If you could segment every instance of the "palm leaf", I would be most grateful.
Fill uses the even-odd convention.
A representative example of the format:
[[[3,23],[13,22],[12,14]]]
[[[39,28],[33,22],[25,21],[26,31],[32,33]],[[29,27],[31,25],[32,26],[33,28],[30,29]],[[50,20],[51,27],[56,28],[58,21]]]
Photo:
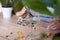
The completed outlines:
[[[56,6],[58,7],[55,7],[55,14],[53,15],[57,16],[60,16],[60,7]]]
[[[21,10],[24,5],[22,4],[21,0],[14,0],[13,3],[13,8],[15,12],[17,12]]]
[[[23,4],[27,6],[28,6],[28,8],[32,9],[37,12],[48,15],[53,16],[53,15],[47,8],[46,9],[47,5],[51,6],[53,2],[52,0],[22,0]]]
[[[54,14],[56,16],[60,16],[60,0],[55,0],[55,4],[54,9],[55,9]]]
[[[26,6],[29,8],[37,12],[41,13],[46,15],[54,16],[55,15],[55,16],[60,16],[60,11],[59,10],[60,10],[60,0],[19,0],[17,1],[17,0],[14,0],[14,5],[13,6],[14,6],[14,9],[16,13],[17,11],[20,11],[24,5]],[[55,9],[54,14],[51,13],[50,11],[46,8],[47,6],[53,7]],[[22,4],[22,3],[24,3]],[[23,4],[25,4],[23,5]]]
[[[60,6],[60,0],[57,0],[57,5]]]
[[[12,2],[11,4],[10,0],[0,0],[0,2],[1,2],[3,7],[12,7]]]

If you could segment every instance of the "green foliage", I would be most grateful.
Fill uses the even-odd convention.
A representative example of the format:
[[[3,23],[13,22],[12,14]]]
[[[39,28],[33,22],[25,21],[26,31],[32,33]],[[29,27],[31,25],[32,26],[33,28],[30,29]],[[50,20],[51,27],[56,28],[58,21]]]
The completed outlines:
[[[22,4],[21,0],[14,0],[13,3],[13,8],[15,12],[17,12],[21,10],[24,5]]]
[[[12,7],[15,12],[17,12],[21,10],[23,6],[22,1],[20,0],[0,0],[1,4],[2,2],[2,7]]]
[[[60,10],[59,12],[60,8],[60,0],[22,0],[23,4],[27,6],[29,8],[35,10],[35,11],[40,13],[45,14],[52,16],[60,16]],[[55,10],[53,15],[46,7],[48,6],[53,7]]]
[[[60,6],[60,0],[57,0],[57,5]]]
[[[1,2],[3,7],[12,7],[12,1],[10,0],[0,0],[0,2]]]
[[[21,10],[23,6],[26,6],[31,9],[42,14],[53,16],[60,16],[60,10],[59,12],[60,8],[60,0],[11,0],[13,2],[9,2],[11,1],[9,0],[0,0],[2,4],[3,7],[11,7],[13,4],[13,8],[15,12],[17,12]],[[45,7],[49,6],[55,9],[54,12],[54,14],[53,14]]]
[[[60,7],[56,6],[58,7],[55,7],[55,14],[53,15],[57,16],[60,16]]]

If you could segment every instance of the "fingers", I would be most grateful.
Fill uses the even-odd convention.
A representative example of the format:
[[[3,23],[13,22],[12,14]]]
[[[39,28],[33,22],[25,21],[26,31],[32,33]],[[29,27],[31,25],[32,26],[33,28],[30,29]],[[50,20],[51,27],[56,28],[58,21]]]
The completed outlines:
[[[57,29],[59,24],[58,21],[59,20],[55,20],[53,21],[49,24],[47,29],[49,30],[53,30]]]

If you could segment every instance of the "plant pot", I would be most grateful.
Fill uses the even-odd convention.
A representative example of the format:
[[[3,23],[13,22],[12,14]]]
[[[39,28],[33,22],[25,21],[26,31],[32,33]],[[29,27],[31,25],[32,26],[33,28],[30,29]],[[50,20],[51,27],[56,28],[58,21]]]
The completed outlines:
[[[6,8],[2,7],[3,18],[11,18],[12,11],[12,7],[10,8]]]

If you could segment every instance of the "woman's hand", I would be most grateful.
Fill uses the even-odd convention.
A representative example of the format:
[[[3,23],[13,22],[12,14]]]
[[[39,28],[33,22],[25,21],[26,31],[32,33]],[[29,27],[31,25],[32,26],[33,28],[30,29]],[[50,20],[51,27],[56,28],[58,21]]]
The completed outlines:
[[[50,30],[55,30],[60,28],[60,20],[54,20],[49,24],[47,29]]]

